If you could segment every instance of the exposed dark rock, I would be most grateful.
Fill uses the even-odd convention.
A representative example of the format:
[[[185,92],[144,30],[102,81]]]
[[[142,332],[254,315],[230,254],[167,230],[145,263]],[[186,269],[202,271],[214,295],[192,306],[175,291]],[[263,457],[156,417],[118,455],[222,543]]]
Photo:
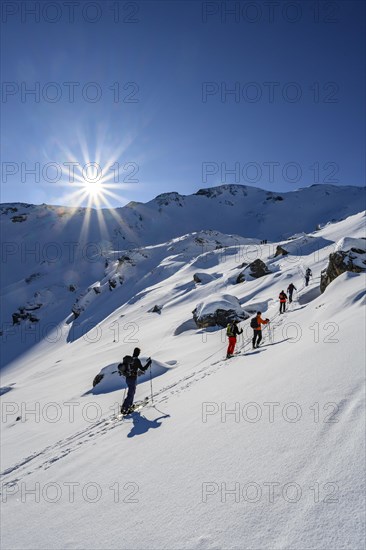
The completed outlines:
[[[74,319],[76,319],[80,316],[81,312],[81,310],[75,307],[72,308],[72,312],[74,315]]]
[[[14,213],[18,211],[18,208],[14,207],[7,207],[2,209],[2,214]]]
[[[116,280],[112,279],[109,279],[108,283],[109,287],[109,290],[112,291],[112,289],[116,288],[117,284]]]
[[[161,311],[163,306],[155,305],[154,304],[153,308],[151,308],[148,312],[161,314]]]
[[[155,199],[155,200],[160,207],[165,206],[167,206],[171,204],[175,204],[181,206],[183,206],[182,202],[184,201],[184,197],[183,196],[176,192],[168,192],[170,193],[165,193],[158,195]]]
[[[13,223],[19,222],[23,222],[27,220],[27,215],[23,214],[21,215],[17,215],[12,217],[11,219]]]
[[[265,199],[268,201],[275,202],[282,201],[285,199],[282,196],[278,195],[271,195],[273,196],[269,196]]]
[[[124,255],[118,258],[118,265],[120,266],[127,263],[133,266],[135,265],[135,264],[131,258],[127,255]]]
[[[198,328],[205,328],[213,326],[217,326],[226,327],[228,323],[236,319],[241,319],[243,320],[249,317],[245,312],[239,313],[233,309],[224,310],[222,309],[218,309],[213,313],[201,315],[199,318],[197,315],[197,311],[196,308],[193,312],[193,318]]]
[[[204,328],[214,326],[219,326],[226,327],[229,322],[235,319],[244,319],[248,318],[248,314],[241,307],[239,300],[234,296],[225,294],[217,296],[211,300],[209,299],[198,304],[192,313],[194,321],[199,328]]]
[[[290,253],[286,250],[280,245],[278,245],[276,249],[276,252],[274,256],[276,257],[280,255],[285,256],[289,254]]]
[[[32,274],[26,278],[25,277],[25,282],[28,283],[28,284],[41,277],[41,274],[39,273],[34,273]]]
[[[96,375],[93,381],[93,387],[94,387],[104,378],[104,374],[100,374],[100,373]]]
[[[329,259],[327,267],[321,272],[320,291],[323,293],[329,284],[341,274],[348,271],[356,273],[365,272],[366,270],[366,246],[364,251],[358,248],[352,248],[348,251],[337,251],[329,255]]]
[[[13,325],[18,325],[23,321],[29,320],[30,322],[35,323],[39,322],[39,319],[34,315],[25,310],[25,308],[19,308],[19,311],[12,314],[12,319]],[[32,308],[35,309],[39,309],[37,308]]]
[[[225,184],[216,187],[199,189],[194,195],[203,196],[209,198],[213,198],[219,196],[225,192],[229,192],[233,196],[240,194],[243,196],[247,196],[246,186],[235,184]]]
[[[271,272],[263,261],[259,259],[257,259],[248,266],[249,273],[251,277],[258,278],[270,274]]]

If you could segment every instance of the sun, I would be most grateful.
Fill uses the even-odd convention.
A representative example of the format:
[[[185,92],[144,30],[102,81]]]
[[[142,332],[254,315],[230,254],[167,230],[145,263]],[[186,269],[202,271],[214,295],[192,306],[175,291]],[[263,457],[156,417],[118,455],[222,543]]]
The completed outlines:
[[[103,195],[104,191],[104,187],[102,182],[100,181],[86,181],[83,185],[85,193],[90,197],[95,199]]]
[[[119,160],[124,157],[131,140],[126,138],[117,146],[112,149],[103,131],[97,138],[93,153],[88,145],[86,138],[79,130],[74,151],[70,150],[67,145],[58,141],[60,160],[58,164],[66,167],[62,172],[62,179],[56,182],[57,188],[61,190],[53,201],[77,208],[84,207],[88,210],[97,209],[99,223],[103,226],[103,209],[108,209],[110,215],[116,218],[116,223],[120,223],[120,218],[113,210],[117,207],[112,205],[111,201],[118,205],[129,200],[124,195],[124,191],[132,187],[132,182],[126,181],[125,166],[136,165],[136,163],[120,163]],[[85,220],[87,226],[88,222],[87,216]]]
[[[88,163],[82,171],[81,175],[82,179],[82,183],[81,187],[83,187],[86,194],[88,196],[95,199],[103,195],[104,191],[103,176],[102,172],[99,166],[95,163]]]

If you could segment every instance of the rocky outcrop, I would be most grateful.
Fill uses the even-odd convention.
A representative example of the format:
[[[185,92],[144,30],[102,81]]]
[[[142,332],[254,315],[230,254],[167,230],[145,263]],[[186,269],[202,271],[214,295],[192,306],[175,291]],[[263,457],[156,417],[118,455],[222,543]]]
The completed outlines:
[[[183,207],[184,200],[184,196],[183,196],[176,192],[168,192],[170,193],[165,193],[158,195],[155,199],[156,203],[161,207],[164,206],[168,206],[171,204],[175,204],[181,207]]]
[[[255,278],[259,278],[266,275],[270,274],[271,272],[263,261],[259,259],[258,259],[248,265],[248,269],[251,277]]]
[[[11,221],[14,223],[19,222],[23,222],[27,220],[27,215],[23,214],[20,215],[12,216]]]
[[[147,311],[150,313],[156,313],[161,314],[161,311],[163,306],[158,305],[154,305],[150,310]]]
[[[227,295],[222,295],[217,297],[217,299],[209,299],[197,305],[193,312],[193,318],[198,328],[204,328],[216,326],[226,327],[228,323],[236,319],[245,320],[250,316],[242,309],[238,300],[235,296]]]
[[[366,239],[357,239],[345,238],[337,244],[336,251],[330,254],[327,267],[321,273],[320,290],[323,293],[329,284],[341,274],[347,271],[357,273],[366,272]]]
[[[272,195],[272,194],[266,198],[266,201],[277,202],[282,201],[285,199],[282,196],[278,195]]]
[[[34,273],[29,276],[25,278],[25,282],[28,284],[40,278],[41,277],[41,273],[37,272],[39,273]]]
[[[274,257],[280,256],[280,255],[284,256],[288,255],[288,251],[284,249],[281,245],[279,245],[276,247],[276,251]]]
[[[13,325],[18,325],[22,322],[20,321],[25,321],[27,320],[33,323],[35,323],[39,322],[39,318],[38,318],[30,312],[41,307],[41,303],[34,306],[33,307],[25,308],[22,307],[17,311],[12,314],[12,319]]]
[[[258,278],[262,277],[271,273],[271,272],[263,261],[258,259],[248,265],[243,271],[239,273],[236,280],[236,284],[243,283],[247,278],[247,274],[251,278]]]

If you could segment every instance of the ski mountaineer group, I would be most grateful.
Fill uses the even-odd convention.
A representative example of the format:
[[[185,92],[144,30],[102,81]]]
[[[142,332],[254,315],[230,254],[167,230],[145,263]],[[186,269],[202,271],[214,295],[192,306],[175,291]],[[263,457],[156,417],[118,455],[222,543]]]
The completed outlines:
[[[118,366],[119,374],[125,376],[128,390],[127,395],[121,407],[121,414],[125,415],[134,411],[134,399],[137,383],[137,377],[145,372],[152,364],[151,358],[149,358],[143,367],[139,358],[141,350],[136,347],[132,356],[125,356],[122,362]],[[230,359],[234,356],[235,348],[238,336],[243,333],[243,329],[239,329],[238,325],[241,320],[235,319],[227,325],[226,333],[229,341],[227,351],[226,359]],[[250,326],[253,330],[252,347],[254,349],[258,348],[262,340],[262,325],[266,325],[270,322],[268,318],[262,319],[260,311],[257,311],[256,316],[251,319]],[[294,290],[298,291],[292,281],[287,288],[288,295],[282,290],[279,295],[280,308],[279,313],[285,313],[287,299],[292,303]],[[309,279],[312,275],[311,270],[307,267],[305,278],[305,286],[308,286]]]
[[[262,319],[260,310],[258,311],[255,317],[251,319],[250,325],[253,330],[252,347],[254,349],[258,348],[262,340],[262,325],[266,325],[270,322],[268,318]],[[237,340],[237,336],[243,333],[243,330],[238,327],[239,320],[235,319],[228,324],[226,331],[229,341],[226,358],[229,359],[233,357]],[[285,313],[287,299],[289,299],[289,303],[292,303],[294,290],[298,291],[292,281],[287,288],[288,295],[282,290],[279,295],[280,308],[279,311],[280,314]]]
[[[226,358],[228,359],[233,358],[237,339],[237,336],[243,333],[243,330],[238,328],[239,320],[235,319],[227,325],[227,330],[226,330],[229,341]],[[269,323],[269,319],[262,319],[260,310],[258,311],[255,317],[251,321],[250,325],[253,330],[252,347],[254,349],[258,348],[262,339],[262,332],[261,325],[265,325]]]

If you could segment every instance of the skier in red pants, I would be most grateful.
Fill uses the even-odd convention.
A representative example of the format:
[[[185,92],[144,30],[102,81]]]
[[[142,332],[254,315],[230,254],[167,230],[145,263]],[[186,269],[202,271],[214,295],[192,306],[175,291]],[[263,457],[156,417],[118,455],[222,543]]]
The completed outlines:
[[[243,330],[238,328],[238,320],[233,321],[227,325],[227,335],[229,339],[229,343],[227,351],[227,359],[231,358],[233,356],[238,335],[243,333]]]

